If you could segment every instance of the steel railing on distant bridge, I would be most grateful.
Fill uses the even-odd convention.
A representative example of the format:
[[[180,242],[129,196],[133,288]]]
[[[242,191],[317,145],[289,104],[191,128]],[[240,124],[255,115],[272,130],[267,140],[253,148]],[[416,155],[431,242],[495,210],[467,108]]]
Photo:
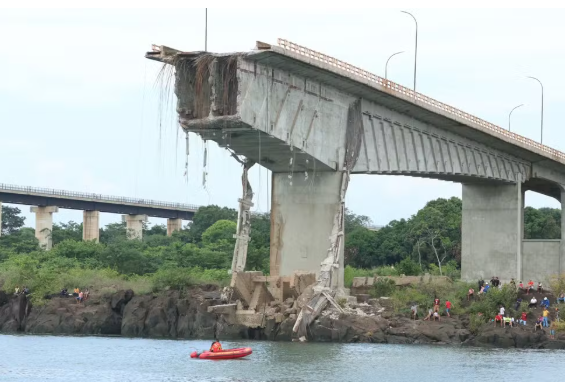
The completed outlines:
[[[151,200],[127,197],[113,196],[91,193],[86,193],[62,190],[42,188],[4,184],[0,183],[0,191],[44,196],[53,197],[61,196],[67,198],[74,198],[90,200],[113,203],[121,203],[148,206],[154,206],[163,208],[187,211],[196,211],[200,206],[191,204],[175,203]]]
[[[512,132],[465,112],[417,92],[391,81],[332,57],[283,39],[278,38],[278,45],[284,49],[304,56],[310,59],[316,60],[352,74],[361,78],[375,83],[399,95],[411,97],[415,104],[422,103],[431,106],[454,116],[470,122],[514,140],[526,145],[534,147],[539,150],[564,162],[565,162],[565,153],[544,145],[533,140]]]

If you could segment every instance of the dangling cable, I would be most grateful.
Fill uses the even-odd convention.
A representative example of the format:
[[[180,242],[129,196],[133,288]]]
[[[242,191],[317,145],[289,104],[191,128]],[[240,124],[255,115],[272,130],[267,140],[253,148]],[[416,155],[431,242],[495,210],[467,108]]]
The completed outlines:
[[[186,131],[186,135],[185,142],[186,142],[185,151],[186,158],[185,159],[185,169],[184,176],[187,183],[188,183],[188,173],[189,155],[190,151],[189,146],[189,135],[188,131]]]

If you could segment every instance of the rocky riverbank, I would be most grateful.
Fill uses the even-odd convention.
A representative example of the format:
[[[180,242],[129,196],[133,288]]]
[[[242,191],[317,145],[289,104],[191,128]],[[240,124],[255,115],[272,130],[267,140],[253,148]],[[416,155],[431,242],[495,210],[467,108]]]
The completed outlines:
[[[170,291],[157,294],[136,296],[132,291],[121,291],[109,296],[93,296],[83,304],[77,304],[75,299],[53,296],[43,306],[33,306],[24,295],[12,296],[0,291],[0,333],[11,333],[77,335],[117,335],[133,337],[188,339],[196,338],[211,339],[216,331],[221,339],[255,339],[279,341],[291,341],[295,339],[292,329],[296,320],[297,308],[293,302],[269,307],[265,313],[263,328],[251,329],[242,325],[230,323],[222,316],[207,312],[209,306],[222,304],[220,293],[214,286],[202,286],[184,292]],[[489,324],[482,326],[474,335],[470,330],[468,316],[444,317],[438,322],[415,320],[394,314],[386,299],[378,299],[365,303],[348,305],[341,314],[336,308],[329,308],[309,327],[308,340],[318,342],[353,342],[411,344],[446,344],[483,347],[565,349],[565,335],[558,336],[558,340],[549,340],[549,330],[533,332],[533,326],[510,328],[496,328]]]

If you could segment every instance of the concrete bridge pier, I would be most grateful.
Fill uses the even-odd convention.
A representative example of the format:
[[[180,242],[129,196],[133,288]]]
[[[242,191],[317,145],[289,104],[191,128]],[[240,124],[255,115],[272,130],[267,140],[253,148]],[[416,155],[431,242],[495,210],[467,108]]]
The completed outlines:
[[[83,241],[90,241],[94,240],[95,242],[99,242],[99,211],[83,211]]]
[[[2,219],[2,203],[0,200],[0,237],[2,233],[1,227]]]
[[[58,213],[58,207],[54,206],[31,206],[30,211],[35,214],[36,222],[35,233],[35,237],[38,239],[40,247],[46,250],[50,250],[53,245],[52,235],[53,221],[53,213]]]
[[[340,196],[343,176],[342,172],[321,172],[309,174],[308,179],[303,172],[294,174],[289,180],[289,173],[272,173],[272,182],[271,227],[270,276],[290,276],[296,271],[316,272],[319,277],[321,263],[327,256],[331,244],[330,237],[334,231],[334,225],[340,209]],[[336,271],[333,284],[338,287],[343,287],[343,241],[341,239],[339,251],[339,269]]]
[[[523,266],[522,262],[524,191],[520,182],[516,184],[507,185],[479,184],[462,184],[462,279],[472,281],[480,279],[489,280],[493,275],[507,281],[512,278],[521,279]]]
[[[122,215],[122,221],[126,222],[127,234],[127,238],[131,240],[135,239],[140,240],[142,239],[143,229],[143,223],[148,221],[148,215]]]
[[[182,230],[182,219],[178,218],[168,218],[167,221],[167,236],[172,236],[173,232]]]
[[[561,191],[561,239],[559,242],[559,250],[558,269],[553,273],[559,273],[559,275],[565,275],[565,185],[560,185]]]

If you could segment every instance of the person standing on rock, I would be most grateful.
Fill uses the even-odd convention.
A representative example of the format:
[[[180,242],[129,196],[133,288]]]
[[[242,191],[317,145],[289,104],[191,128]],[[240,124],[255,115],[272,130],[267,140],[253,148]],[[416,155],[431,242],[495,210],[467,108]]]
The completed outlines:
[[[501,305],[500,308],[499,313],[503,318],[505,315],[505,310],[504,306]]]
[[[473,288],[469,288],[468,294],[467,297],[469,302],[470,300],[471,296],[474,300],[474,290]]]
[[[82,302],[83,298],[83,293],[82,291],[78,293],[77,302],[79,305]]]
[[[545,327],[549,327],[548,320],[549,312],[547,308],[544,308],[543,313],[543,326]]]
[[[417,311],[418,305],[416,304],[414,304],[411,308],[413,319],[416,320],[417,318]]]
[[[450,301],[448,300],[447,299],[445,305],[446,309],[446,313],[449,318],[450,316],[450,310],[452,305]]]
[[[433,309],[434,309],[434,313],[437,312],[439,312],[440,303],[440,299],[438,299],[437,296],[434,300],[434,304]]]

